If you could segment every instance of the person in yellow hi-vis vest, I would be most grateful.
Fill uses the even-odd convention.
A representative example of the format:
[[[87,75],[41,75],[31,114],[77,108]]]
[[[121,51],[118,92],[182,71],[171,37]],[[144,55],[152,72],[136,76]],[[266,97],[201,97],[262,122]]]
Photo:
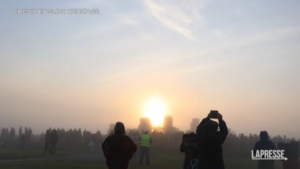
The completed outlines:
[[[150,165],[149,158],[149,150],[150,144],[152,141],[152,140],[148,134],[147,130],[146,132],[145,130],[144,135],[143,133],[139,139],[140,143],[140,160],[139,165],[142,165],[143,163],[143,158],[145,154],[146,156],[146,164],[149,165]]]

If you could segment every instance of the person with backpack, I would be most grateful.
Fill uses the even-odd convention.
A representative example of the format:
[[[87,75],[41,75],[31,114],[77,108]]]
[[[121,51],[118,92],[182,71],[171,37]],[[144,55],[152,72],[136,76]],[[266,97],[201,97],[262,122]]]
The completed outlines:
[[[276,148],[275,144],[271,141],[269,140],[269,136],[267,131],[261,131],[260,134],[260,140],[255,143],[254,150],[255,155],[257,151],[260,150],[276,150]],[[259,160],[258,163],[258,169],[274,169],[274,160]]]
[[[182,142],[180,146],[180,152],[184,152],[185,153],[185,157],[184,162],[183,169],[199,169],[199,147],[198,149],[196,134],[193,132],[189,133],[191,134],[184,134],[182,140]]]
[[[106,163],[109,169],[127,169],[128,167],[129,161],[137,150],[137,147],[129,136],[125,135],[125,127],[123,123],[121,122],[117,122],[114,128],[114,133],[106,138],[104,142],[102,144],[102,148],[104,155],[106,159]]]
[[[206,118],[204,118],[198,126],[197,129],[196,133],[197,137],[197,143],[199,147],[199,159],[200,163],[199,168],[204,169],[224,169],[225,167],[223,159],[222,146],[228,134],[228,129],[224,120],[223,119],[221,114],[217,111],[211,111]],[[218,119],[219,123],[220,124],[210,119],[213,118]],[[218,128],[220,128],[220,131],[218,131]]]

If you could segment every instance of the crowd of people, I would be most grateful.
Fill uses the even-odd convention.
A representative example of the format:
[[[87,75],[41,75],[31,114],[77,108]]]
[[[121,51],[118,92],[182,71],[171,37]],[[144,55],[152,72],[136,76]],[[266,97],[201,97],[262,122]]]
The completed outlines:
[[[234,147],[238,147],[242,149],[241,143],[251,142],[255,141],[255,143],[250,146],[254,147],[254,151],[267,150],[275,150],[277,149],[274,143],[270,138],[267,131],[261,131],[259,137],[255,135],[247,137],[242,134],[238,137],[232,132],[228,128],[220,113],[215,114],[209,113],[209,115],[201,121],[197,128],[196,133],[193,132],[189,133],[181,133],[181,145],[177,147],[181,152],[185,153],[185,158],[183,164],[183,169],[225,169],[225,165],[223,159],[223,146],[227,146],[231,145],[232,150],[235,150]],[[146,156],[146,165],[150,165],[149,154],[150,143],[155,148],[154,144],[157,140],[156,146],[163,146],[167,144],[172,145],[168,148],[175,146],[177,141],[173,141],[180,135],[179,133],[172,133],[169,137],[165,137],[169,134],[154,131],[150,134],[146,131],[141,134],[130,131],[126,134],[125,126],[122,122],[117,122],[114,129],[114,133],[111,133],[104,141],[102,145],[102,149],[106,158],[106,163],[109,169],[127,169],[129,162],[134,156],[138,148],[140,149],[140,157],[139,164],[143,166],[143,157]],[[278,149],[282,149],[286,151],[287,161],[282,160],[283,169],[299,169],[299,142],[295,141],[295,139],[289,139],[276,136],[272,138],[278,142]],[[274,169],[274,160],[269,159],[267,160],[258,161],[258,169]],[[234,141],[234,139],[239,138],[238,142],[240,143],[233,146],[234,142],[225,144],[229,135],[230,141]],[[212,118],[218,119],[219,123],[215,122]],[[247,155],[249,156],[251,149],[248,149]],[[283,141],[291,141],[291,143],[281,142]],[[160,137],[165,139],[159,141]],[[153,139],[155,136],[158,140]]]
[[[223,149],[225,150],[226,156],[232,156],[232,157],[249,155],[249,150],[253,149],[253,145],[259,140],[260,140],[260,136],[256,134],[251,134],[247,135],[243,134],[237,134],[228,128],[228,134],[226,139],[223,145]],[[99,130],[97,132],[93,133],[87,130],[81,131],[81,129],[72,129],[66,130],[62,128],[56,128],[58,135],[58,143],[65,145],[80,144],[88,146],[94,136],[97,143],[98,144],[102,143],[105,138],[109,135],[114,134],[111,132],[106,134],[102,134]],[[182,136],[193,131],[186,132],[180,131],[173,132],[163,131],[152,130],[154,131],[149,132],[150,137],[155,140],[151,145],[152,149],[159,150],[177,150],[181,143]],[[0,139],[2,143],[13,143],[17,144],[17,142],[21,143],[26,144],[26,139],[34,144],[44,144],[45,140],[45,133],[40,134],[36,134],[31,131],[30,134],[21,133],[21,138],[17,133],[11,136],[6,134],[8,132],[1,132],[1,137]],[[285,136],[278,136],[280,135],[271,137],[269,135],[271,142],[272,140],[276,146],[280,142],[285,142],[296,141],[300,142],[300,139],[296,140],[295,138],[289,138]],[[143,132],[136,129],[126,129],[126,134],[137,144],[139,138]],[[1,130],[5,131],[7,128]],[[196,133],[196,130],[192,132]]]
[[[58,128],[56,130],[58,137],[58,142],[64,144],[89,144],[93,136],[93,133],[87,130],[81,131],[81,128],[77,129],[71,129],[67,130]],[[94,134],[95,139],[99,141],[96,142],[100,142],[101,140],[102,135],[100,131],[99,130]],[[40,136],[40,139],[46,138],[44,133]],[[52,130],[51,128],[47,130]]]
[[[18,136],[13,126],[9,132],[8,128],[3,128],[1,133],[0,146],[1,148],[5,147],[5,142],[15,142],[18,147],[23,147],[28,143],[41,143],[45,144],[44,153],[56,154],[56,145],[78,145],[89,146],[91,153],[95,153],[97,146],[102,144],[102,149],[107,160],[107,164],[111,169],[118,166],[125,169],[130,159],[139,157],[139,164],[143,166],[144,157],[146,157],[146,165],[150,165],[150,158],[149,149],[165,153],[168,150],[179,150],[185,154],[185,158],[183,164],[183,168],[204,169],[208,168],[213,169],[221,169],[225,168],[223,160],[223,149],[226,156],[241,156],[246,155],[248,158],[250,150],[258,150],[262,149],[263,145],[267,145],[267,149],[276,149],[275,145],[279,145],[277,149],[283,149],[288,146],[289,142],[293,142],[300,141],[293,138],[282,137],[280,136],[270,137],[266,131],[262,131],[259,135],[253,134],[246,135],[242,134],[237,135],[228,128],[220,113],[214,117],[210,114],[202,120],[195,131],[186,132],[180,131],[142,131],[135,129],[125,129],[124,124],[120,122],[116,123],[114,129],[105,135],[102,135],[100,131],[93,133],[87,130],[81,131],[81,129],[72,129],[66,130],[62,129],[48,129],[46,132],[39,135],[33,134],[31,128],[25,127],[24,134],[20,126]],[[266,161],[258,161],[258,168],[268,168],[273,169],[274,162]],[[291,165],[295,166],[298,163],[296,158],[291,158],[287,162],[283,162],[284,166],[288,166],[288,169],[293,169]],[[219,123],[210,119],[212,118],[218,119]]]
[[[33,131],[29,128],[25,127],[25,131],[23,133],[23,130],[22,125],[19,129],[19,132],[17,136],[16,131],[13,126],[10,130],[10,132],[8,128],[3,128],[1,134],[0,143],[1,141],[1,146],[2,148],[5,147],[5,143],[15,142],[15,145],[18,147],[24,147],[25,144],[31,142],[31,139]]]
[[[52,129],[48,129],[46,132],[45,137],[45,147],[44,152],[46,155],[48,151],[51,154],[56,154],[56,145],[58,141],[58,134],[56,130],[57,129],[50,130]]]
[[[222,116],[219,112],[216,117],[212,117],[212,114],[210,113],[207,118],[203,119],[199,125],[197,129],[196,134],[192,133],[188,134],[189,137],[184,136],[182,140],[181,146],[179,146],[181,151],[186,153],[183,169],[191,168],[196,169],[200,168],[203,169],[221,169],[225,168],[223,160],[222,146],[228,134],[228,130],[225,121],[223,121]],[[109,169],[113,169],[117,168],[122,169],[127,169],[128,167],[129,161],[137,151],[137,146],[136,142],[127,135],[124,124],[120,122],[117,122],[114,129],[114,133],[107,137],[102,145],[102,149],[106,158],[106,162]],[[149,150],[152,139],[146,130],[139,138],[139,142],[140,156],[139,164],[143,166],[143,157],[146,156],[146,165],[150,165],[149,154]],[[175,145],[177,144],[171,144],[175,138],[176,134],[171,134],[169,138],[171,138],[160,142],[157,146],[164,146],[160,143],[166,143],[170,145]],[[158,136],[156,137],[162,136],[160,132],[153,132],[151,136]],[[211,119],[209,118],[216,118],[219,120],[219,124]],[[221,131],[217,131],[219,127]]]
[[[9,129],[7,128],[3,128],[1,134],[1,140],[5,141],[14,140],[16,136],[16,131],[13,126],[9,132]],[[25,140],[29,142],[30,142],[31,138],[32,132],[31,128],[29,128],[25,127],[25,130],[23,134],[22,125],[19,129],[19,133],[18,133],[19,135],[18,136],[24,137]]]
[[[45,145],[47,152],[52,152],[51,150],[51,146],[56,145],[52,140],[52,144],[51,145],[51,140],[50,138],[55,136],[55,142],[60,144],[63,145],[88,145],[91,141],[92,138],[96,144],[100,144],[102,140],[102,135],[100,131],[98,130],[97,132],[93,133],[87,130],[81,131],[81,129],[72,129],[66,130],[61,128],[55,129],[49,128],[45,133],[39,134],[34,134],[31,128],[25,127],[25,129],[23,132],[23,127],[21,126],[18,133],[16,133],[16,131],[13,126],[9,132],[8,128],[3,128],[0,135],[0,148],[10,147],[25,148],[29,145],[34,145],[45,144]],[[53,130],[55,132],[52,134]]]

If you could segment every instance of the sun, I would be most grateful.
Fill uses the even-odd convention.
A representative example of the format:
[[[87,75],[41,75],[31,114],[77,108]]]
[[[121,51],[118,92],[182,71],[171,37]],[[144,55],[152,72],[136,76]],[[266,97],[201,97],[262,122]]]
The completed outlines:
[[[160,99],[156,97],[153,97],[145,104],[143,112],[146,117],[150,118],[152,125],[155,126],[161,125],[163,122],[164,116],[165,116],[167,112],[167,108],[165,102],[164,102]]]

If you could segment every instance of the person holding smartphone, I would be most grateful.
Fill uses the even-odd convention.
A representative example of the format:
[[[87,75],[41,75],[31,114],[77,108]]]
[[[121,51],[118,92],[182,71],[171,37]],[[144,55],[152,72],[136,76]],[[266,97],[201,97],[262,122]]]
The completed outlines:
[[[197,141],[199,148],[199,158],[201,162],[199,168],[204,169],[225,169],[224,161],[223,160],[222,145],[224,142],[228,134],[228,129],[226,124],[222,116],[218,111],[212,110],[208,115],[206,118],[204,118],[198,126],[196,132],[198,140]],[[218,119],[219,123],[219,124],[211,119],[211,118]],[[220,131],[218,131],[218,128],[220,128]]]
[[[199,169],[199,159],[198,155],[199,155],[196,135],[194,132],[189,133],[191,134],[184,134],[182,140],[182,142],[180,146],[180,152],[186,153],[185,154],[184,162],[183,166],[183,169]]]

